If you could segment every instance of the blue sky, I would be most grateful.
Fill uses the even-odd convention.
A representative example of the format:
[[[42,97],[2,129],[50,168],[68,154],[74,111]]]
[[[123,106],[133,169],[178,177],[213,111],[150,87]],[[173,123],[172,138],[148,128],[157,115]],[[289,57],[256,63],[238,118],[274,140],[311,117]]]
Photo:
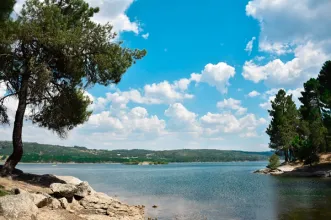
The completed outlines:
[[[111,22],[125,47],[147,49],[147,56],[129,69],[118,85],[107,87],[97,86],[86,92],[94,102],[90,107],[94,112],[89,121],[70,132],[67,139],[62,140],[50,131],[38,128],[27,121],[24,130],[24,141],[86,146],[90,148],[117,149],[121,148],[170,149],[186,148],[227,149],[258,151],[268,150],[268,139],[265,130],[270,120],[267,113],[270,102],[279,88],[284,88],[297,101],[304,81],[317,75],[324,61],[331,58],[331,32],[329,28],[331,24],[331,2],[327,0],[304,0],[300,1],[288,0],[242,0],[238,1],[228,0],[184,1],[172,0],[87,0],[91,5],[100,7],[100,13],[93,19],[99,23]],[[0,138],[5,139],[10,138],[11,127],[0,128]],[[20,0],[14,9],[18,13],[25,0]]]

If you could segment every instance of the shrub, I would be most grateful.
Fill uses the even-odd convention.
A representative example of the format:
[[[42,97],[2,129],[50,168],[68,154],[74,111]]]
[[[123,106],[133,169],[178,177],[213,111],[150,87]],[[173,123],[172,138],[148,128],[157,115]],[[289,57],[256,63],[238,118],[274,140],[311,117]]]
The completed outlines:
[[[280,166],[280,162],[279,157],[275,154],[273,154],[269,159],[269,161],[268,168],[273,169],[275,169]]]

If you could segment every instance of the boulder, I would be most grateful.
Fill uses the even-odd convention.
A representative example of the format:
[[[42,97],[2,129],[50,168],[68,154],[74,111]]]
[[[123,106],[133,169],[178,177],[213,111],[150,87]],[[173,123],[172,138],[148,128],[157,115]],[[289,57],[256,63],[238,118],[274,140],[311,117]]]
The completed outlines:
[[[38,207],[36,206],[28,193],[22,193],[24,194],[4,196],[0,198],[0,216],[4,216],[6,219],[19,220],[35,220],[38,212]]]
[[[55,198],[51,198],[50,201],[49,205],[47,206],[53,209],[57,209],[61,208],[61,204],[59,200]]]
[[[61,197],[72,198],[78,190],[79,189],[75,186],[77,185],[70,184],[54,183],[50,185],[50,187],[53,193],[56,197]]]
[[[51,203],[51,198],[48,194],[36,193],[31,193],[30,196],[32,199],[32,200],[34,203],[38,208],[42,208],[42,207],[46,206]]]
[[[56,176],[57,178],[63,181],[68,184],[78,185],[79,184],[82,182],[81,180],[75,177],[71,176]]]
[[[70,204],[69,202],[69,209],[77,211],[79,211],[83,209],[84,209],[84,207],[80,205],[80,204],[77,200],[76,201],[74,197],[71,202]]]
[[[102,193],[96,193],[92,194],[85,197],[79,201],[82,206],[88,211],[93,212],[97,214],[105,214],[105,213],[110,217],[112,218],[109,219],[118,219],[139,220],[143,220],[144,218],[144,206],[131,206],[124,204],[123,204],[117,200]]]
[[[93,190],[88,183],[89,182],[84,181],[84,182],[79,183],[81,184],[76,185],[77,189],[77,192],[73,195],[81,197],[86,197],[86,196],[91,194],[93,191]]]
[[[67,209],[69,205],[67,199],[65,198],[60,198],[59,201],[61,205],[61,206],[63,209]]]

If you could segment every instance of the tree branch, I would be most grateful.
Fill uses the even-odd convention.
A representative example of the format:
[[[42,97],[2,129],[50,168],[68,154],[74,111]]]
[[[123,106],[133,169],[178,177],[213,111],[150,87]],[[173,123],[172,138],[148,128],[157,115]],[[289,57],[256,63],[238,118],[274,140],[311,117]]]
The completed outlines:
[[[17,95],[19,93],[15,92],[17,93],[12,93],[5,96],[0,99],[1,104],[6,98],[7,98],[14,95]]]

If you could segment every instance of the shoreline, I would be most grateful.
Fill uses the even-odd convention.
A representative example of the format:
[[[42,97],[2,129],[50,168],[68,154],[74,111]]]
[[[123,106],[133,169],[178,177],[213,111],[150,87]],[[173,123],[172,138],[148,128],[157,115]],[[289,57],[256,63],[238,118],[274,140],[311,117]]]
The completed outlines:
[[[263,160],[251,161],[244,160],[246,161],[220,161],[214,162],[216,161],[202,162],[170,162],[167,164],[158,164],[160,165],[177,164],[187,164],[210,163],[236,163],[259,162],[267,162],[267,160]],[[70,162],[66,163],[58,162],[51,163],[53,162],[21,162],[17,165],[22,164],[47,164],[51,165],[64,164],[101,164],[108,164],[127,165],[123,163],[112,163],[108,162],[100,163],[82,163]],[[0,164],[4,164],[6,162],[4,161],[0,161]]]
[[[306,165],[301,164],[303,163],[294,163],[290,164],[284,164],[275,169],[265,168],[254,171],[253,173],[268,175],[287,177],[313,177],[326,178],[330,178],[331,176],[331,163],[320,163],[312,166]]]
[[[74,220],[102,220],[106,219],[113,220],[145,220],[145,206],[141,205],[130,205],[121,202],[116,198],[110,196],[104,193],[96,192],[88,183],[73,176],[58,176],[49,174],[41,175],[26,173],[16,170],[16,174],[9,178],[0,177],[0,192],[4,193],[4,196],[0,196],[0,206],[1,214],[7,219],[22,219],[26,220],[30,219],[39,220],[63,220],[67,219]]]

